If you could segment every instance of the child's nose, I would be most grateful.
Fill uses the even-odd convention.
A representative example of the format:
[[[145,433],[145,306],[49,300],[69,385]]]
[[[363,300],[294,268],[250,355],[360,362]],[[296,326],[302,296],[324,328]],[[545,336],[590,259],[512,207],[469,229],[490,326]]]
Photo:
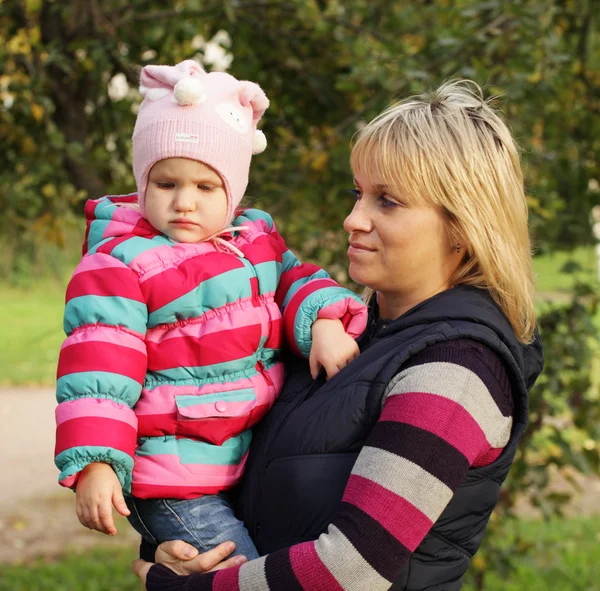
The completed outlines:
[[[174,202],[174,208],[178,211],[182,212],[186,212],[193,211],[194,207],[194,201],[188,190],[183,189],[177,192]]]

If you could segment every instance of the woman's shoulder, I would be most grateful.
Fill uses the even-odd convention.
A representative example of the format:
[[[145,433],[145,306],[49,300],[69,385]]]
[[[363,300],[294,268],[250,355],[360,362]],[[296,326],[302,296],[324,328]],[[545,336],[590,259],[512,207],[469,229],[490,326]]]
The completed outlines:
[[[462,388],[467,396],[479,387],[489,393],[503,414],[512,414],[514,407],[509,373],[503,360],[497,353],[485,344],[470,338],[459,338],[452,340],[447,340],[430,345],[412,356],[401,367],[388,386],[387,393],[406,387],[409,382],[411,388],[420,387],[434,391],[452,389],[457,395]]]

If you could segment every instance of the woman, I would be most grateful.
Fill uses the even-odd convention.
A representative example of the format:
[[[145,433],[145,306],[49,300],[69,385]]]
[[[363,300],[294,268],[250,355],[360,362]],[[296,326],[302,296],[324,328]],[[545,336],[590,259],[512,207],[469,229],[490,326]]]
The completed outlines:
[[[280,399],[256,433],[238,510],[263,556],[259,559],[210,573],[179,576],[164,566],[135,561],[133,570],[146,581],[148,590],[262,589],[355,590],[457,590],[481,540],[527,420],[527,394],[543,366],[541,344],[535,334],[534,289],[523,181],[517,149],[508,129],[472,82],[449,82],[430,95],[413,98],[389,108],[359,132],[351,157],[358,200],[343,226],[349,235],[349,272],[354,281],[367,287],[371,323],[360,341],[361,355],[332,379],[313,382],[302,362],[290,360],[289,376]],[[202,573],[226,552],[224,546],[185,564],[181,542],[166,543],[155,558],[180,573]]]

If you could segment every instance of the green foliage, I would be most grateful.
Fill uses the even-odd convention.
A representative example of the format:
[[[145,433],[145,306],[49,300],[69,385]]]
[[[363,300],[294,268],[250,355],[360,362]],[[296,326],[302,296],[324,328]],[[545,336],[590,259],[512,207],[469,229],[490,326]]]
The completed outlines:
[[[509,546],[505,542],[509,531],[514,527],[516,502],[525,499],[547,519],[562,514],[571,496],[570,492],[559,492],[550,485],[550,473],[557,473],[577,491],[576,474],[598,474],[600,470],[600,355],[599,329],[596,325],[600,299],[597,288],[584,284],[576,284],[572,297],[567,301],[547,301],[541,307],[538,323],[543,340],[546,360],[545,369],[530,394],[530,421],[507,481],[504,486],[483,547],[473,562],[472,575],[477,584],[477,589],[488,589],[487,573],[493,572],[505,578],[522,560],[538,551],[538,547],[528,535],[516,535]],[[591,587],[583,585],[575,588],[587,589]]]
[[[69,211],[80,211],[84,198],[135,189],[130,168],[130,137],[140,97],[136,91],[139,69],[144,63],[173,63],[192,56],[213,68],[202,41],[213,39],[234,55],[230,71],[236,76],[259,81],[273,101],[264,123],[270,149],[255,161],[250,193],[275,214],[292,243],[302,245],[302,254],[341,271],[343,237],[338,231],[351,203],[344,190],[351,182],[348,166],[349,141],[357,128],[396,97],[426,90],[453,76],[468,77],[509,98],[502,104],[524,149],[535,234],[545,251],[554,243],[572,245],[591,241],[587,218],[591,204],[600,202],[598,167],[600,57],[593,0],[457,1],[394,3],[383,0],[344,2],[337,0],[208,1],[182,0],[169,4],[143,0],[4,0],[0,5],[0,105],[0,187],[0,232],[11,241],[15,259],[34,254],[37,236],[60,245]],[[111,90],[110,80],[128,82],[124,94]]]

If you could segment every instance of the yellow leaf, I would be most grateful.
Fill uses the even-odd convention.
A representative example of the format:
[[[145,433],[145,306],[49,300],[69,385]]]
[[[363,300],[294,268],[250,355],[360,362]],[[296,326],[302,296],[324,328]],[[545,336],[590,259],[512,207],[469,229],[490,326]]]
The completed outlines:
[[[30,108],[33,116],[35,120],[39,122],[43,119],[44,114],[44,110],[42,106],[36,103],[32,103]]]
[[[21,142],[21,149],[24,154],[32,154],[36,152],[37,148],[35,141],[31,137],[27,136],[22,138],[20,144]]]
[[[542,78],[542,74],[541,70],[537,69],[535,69],[537,70],[528,76],[528,81],[534,84],[536,84],[540,82]]]
[[[471,562],[472,566],[477,570],[481,571],[482,570],[486,567],[486,562],[482,555],[478,554],[473,557],[473,558]]]
[[[55,186],[54,185],[50,183],[46,183],[46,184],[42,186],[41,191],[44,197],[49,198],[49,199],[54,197],[57,195],[57,191]]]
[[[322,151],[312,160],[311,167],[312,169],[319,172],[325,169],[327,165],[328,161],[328,156],[327,152]]]

